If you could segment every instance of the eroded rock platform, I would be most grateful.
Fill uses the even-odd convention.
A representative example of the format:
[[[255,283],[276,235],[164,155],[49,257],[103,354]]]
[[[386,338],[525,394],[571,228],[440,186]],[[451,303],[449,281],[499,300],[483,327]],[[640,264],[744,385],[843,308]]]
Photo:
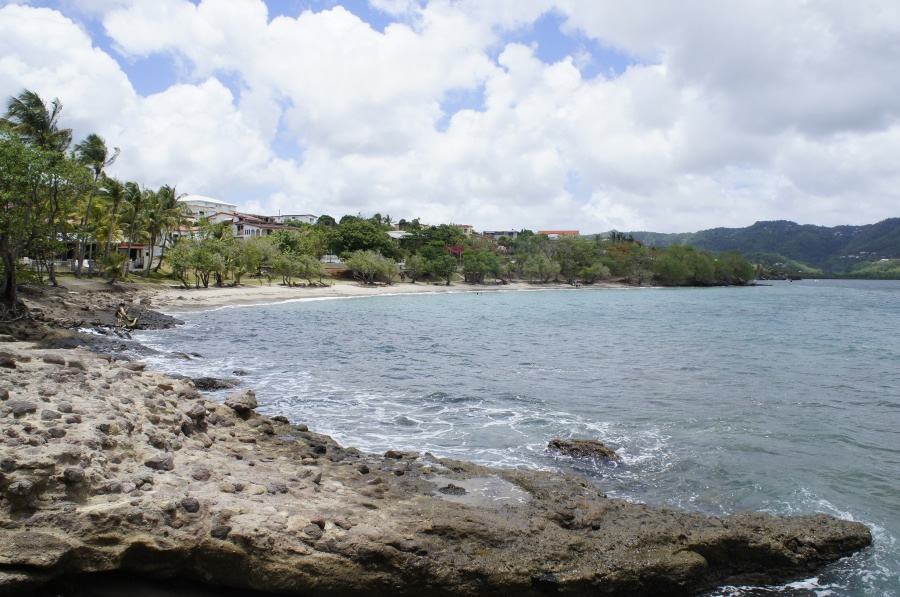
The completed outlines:
[[[186,379],[175,380],[145,369],[140,363],[114,362],[81,350],[36,350],[17,345],[0,354],[8,361],[0,373],[0,594],[19,595],[64,575],[122,569],[162,577],[188,577],[216,585],[305,595],[502,594],[682,595],[727,583],[764,583],[808,576],[812,570],[871,544],[868,527],[824,515],[777,517],[755,512],[714,518],[608,499],[583,479],[544,472],[499,470],[413,453],[365,454],[300,426],[208,400]]]

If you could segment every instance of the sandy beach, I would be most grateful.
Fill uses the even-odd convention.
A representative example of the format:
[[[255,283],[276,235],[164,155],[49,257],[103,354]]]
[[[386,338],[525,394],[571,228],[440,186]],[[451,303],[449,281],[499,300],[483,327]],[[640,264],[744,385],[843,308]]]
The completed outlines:
[[[451,285],[422,283],[395,283],[391,285],[363,285],[355,282],[330,280],[326,287],[289,287],[279,284],[261,284],[251,283],[234,286],[212,287],[200,289],[169,286],[156,290],[151,304],[154,308],[170,314],[196,310],[205,310],[229,306],[250,305],[309,299],[342,298],[431,293],[522,291],[558,290],[582,291],[603,289],[626,288],[630,286],[618,281],[609,281],[576,288],[566,284],[533,284],[522,282],[515,282],[507,284],[486,284],[482,285],[457,283]]]

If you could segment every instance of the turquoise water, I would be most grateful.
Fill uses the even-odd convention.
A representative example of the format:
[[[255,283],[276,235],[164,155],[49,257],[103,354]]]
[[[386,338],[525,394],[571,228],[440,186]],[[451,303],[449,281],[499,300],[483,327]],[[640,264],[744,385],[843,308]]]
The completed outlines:
[[[798,584],[767,588],[734,587],[715,595],[895,595],[900,593],[900,303],[900,281],[804,281],[749,288],[580,290],[432,294],[304,301],[193,313],[179,329],[141,334],[140,341],[163,352],[148,360],[160,370],[231,378],[234,369],[247,370],[243,385],[256,389],[263,413],[284,415],[363,450],[409,449],[499,466],[565,470],[589,478],[611,496],[710,514],[759,509],[782,514],[821,512],[865,522],[873,528],[875,546]],[[592,437],[617,449],[624,458],[619,466],[592,466],[546,454],[545,445],[552,437]],[[190,361],[167,355],[174,351],[197,352],[204,356]]]

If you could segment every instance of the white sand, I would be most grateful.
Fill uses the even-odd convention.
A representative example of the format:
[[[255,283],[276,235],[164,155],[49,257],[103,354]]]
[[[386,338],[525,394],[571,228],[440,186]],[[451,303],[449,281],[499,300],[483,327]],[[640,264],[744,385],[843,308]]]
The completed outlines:
[[[212,287],[199,289],[170,286],[158,292],[152,302],[153,308],[169,313],[210,309],[226,306],[272,303],[299,299],[356,297],[401,294],[463,292],[482,292],[520,290],[576,289],[566,284],[551,284],[541,285],[517,282],[506,285],[492,284],[479,285],[456,283],[450,285],[418,283],[395,283],[391,285],[365,286],[352,282],[332,281],[329,287],[288,287],[277,284],[268,285],[251,283],[239,286]],[[625,286],[618,282],[604,282],[588,286],[580,286],[578,290],[610,288],[621,288]]]

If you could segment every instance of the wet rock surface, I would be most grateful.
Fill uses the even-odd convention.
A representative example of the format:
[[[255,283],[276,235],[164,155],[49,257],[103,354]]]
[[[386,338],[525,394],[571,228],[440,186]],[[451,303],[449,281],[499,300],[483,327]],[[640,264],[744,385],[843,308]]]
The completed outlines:
[[[365,454],[301,426],[259,415],[244,402],[239,411],[203,397],[188,379],[172,379],[139,366],[78,350],[61,353],[9,343],[4,355],[16,366],[0,373],[0,595],[20,595],[71,582],[80,574],[102,572],[195,580],[232,589],[311,595],[521,594],[688,595],[722,584],[774,582],[809,576],[814,569],[865,547],[872,541],[867,526],[824,515],[777,517],[757,512],[715,517],[652,508],[606,497],[584,479],[554,473],[495,469],[409,452]]]
[[[616,452],[598,440],[586,439],[553,439],[548,444],[548,449],[569,456],[584,458],[592,458],[600,460],[616,460],[620,458]]]

